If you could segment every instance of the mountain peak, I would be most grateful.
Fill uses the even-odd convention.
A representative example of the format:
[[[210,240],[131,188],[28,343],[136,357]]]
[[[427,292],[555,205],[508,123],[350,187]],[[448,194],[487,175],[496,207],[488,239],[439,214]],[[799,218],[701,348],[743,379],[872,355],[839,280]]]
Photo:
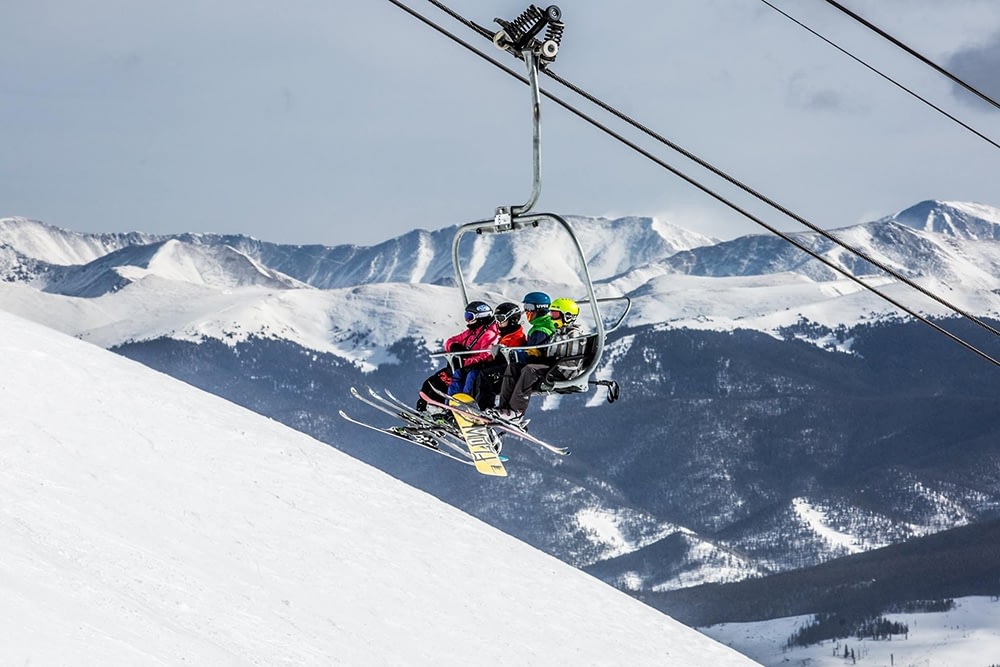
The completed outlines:
[[[155,242],[161,237],[137,232],[92,234],[76,232],[45,223],[22,217],[0,217],[0,245],[9,245],[26,257],[56,266],[69,266],[86,264],[109,253],[131,245]]]
[[[877,222],[896,222],[919,230],[943,234],[970,240],[1000,240],[1000,209],[990,206],[976,203],[952,202],[933,200],[925,200],[893,215],[882,219]]]
[[[303,288],[307,285],[263,264],[245,253],[226,244],[204,245],[182,241],[175,238],[145,244],[128,246],[107,254],[81,266],[62,267],[48,282],[44,291],[70,296],[93,297],[119,290],[127,284],[137,282],[149,276],[221,289],[252,286],[262,286],[278,289]]]

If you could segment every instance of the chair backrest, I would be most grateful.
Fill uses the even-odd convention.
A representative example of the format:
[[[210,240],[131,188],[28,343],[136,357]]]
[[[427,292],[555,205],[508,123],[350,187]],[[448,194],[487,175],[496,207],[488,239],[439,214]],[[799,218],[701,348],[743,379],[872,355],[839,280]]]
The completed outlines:
[[[585,371],[591,368],[597,350],[598,334],[591,333],[564,340],[555,345],[550,353],[557,361],[547,374],[543,384],[542,391],[553,391],[557,393],[575,393],[588,390],[589,373]],[[554,385],[560,385],[546,390],[543,385]]]

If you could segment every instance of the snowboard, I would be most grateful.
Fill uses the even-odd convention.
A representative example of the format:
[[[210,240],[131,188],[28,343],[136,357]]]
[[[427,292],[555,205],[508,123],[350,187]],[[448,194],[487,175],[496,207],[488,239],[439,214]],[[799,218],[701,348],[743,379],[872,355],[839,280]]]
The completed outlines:
[[[508,475],[499,455],[494,448],[489,428],[484,422],[470,419],[468,415],[459,410],[454,410],[453,413],[460,432],[468,448],[477,471],[485,475],[504,477]],[[461,408],[475,405],[475,399],[467,394],[459,393],[450,397],[449,404],[457,408]]]

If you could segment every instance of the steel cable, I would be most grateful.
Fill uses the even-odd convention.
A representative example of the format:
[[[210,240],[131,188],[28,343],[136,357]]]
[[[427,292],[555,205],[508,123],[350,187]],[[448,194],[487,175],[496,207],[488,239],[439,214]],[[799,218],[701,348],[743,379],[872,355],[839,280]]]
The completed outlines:
[[[540,88],[540,93],[557,104],[711,197],[789,243],[880,298],[986,360],[1000,368],[1000,361],[981,350],[876,288],[788,234],[779,230],[711,189],[565,101],[546,90]],[[470,44],[398,0],[388,1],[449,39],[527,85],[527,78],[490,57]],[[662,137],[662,142],[734,184],[796,219],[795,215],[780,208],[764,196]],[[660,136],[581,90],[579,94],[655,138]],[[967,314],[930,293],[925,292],[930,296],[955,312],[962,314],[999,336],[999,331],[971,315]],[[830,236],[829,239],[857,255],[858,251]],[[483,29],[464,19],[458,19],[481,34]],[[901,280],[920,290],[926,291],[905,279]],[[567,82],[567,86],[576,93],[578,89]],[[436,0],[427,0],[433,4],[441,6]],[[878,266],[875,261],[858,255]],[[459,17],[448,10],[454,17]],[[550,76],[555,76],[546,70]],[[891,270],[885,270],[892,275]]]
[[[844,54],[892,84],[925,104],[993,146],[1000,149],[1000,144],[967,124],[909,88],[874,67],[837,44],[777,7],[767,0],[760,0],[767,6]]]
[[[1000,109],[1000,103],[947,70],[937,64],[859,15],[834,0],[826,0],[826,2],[837,9],[876,33],[960,86],[966,89],[997,109]]]

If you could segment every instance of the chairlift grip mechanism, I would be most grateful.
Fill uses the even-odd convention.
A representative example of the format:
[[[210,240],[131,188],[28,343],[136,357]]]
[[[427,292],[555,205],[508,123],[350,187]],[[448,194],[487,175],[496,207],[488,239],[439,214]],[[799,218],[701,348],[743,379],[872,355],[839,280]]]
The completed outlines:
[[[554,61],[558,53],[563,32],[565,27],[561,20],[562,14],[558,6],[552,4],[543,10],[532,4],[514,20],[508,21],[499,18],[493,19],[502,28],[493,35],[493,43],[499,49],[511,52],[518,57],[523,57],[524,52],[529,51],[540,60],[543,67]],[[536,36],[544,29],[546,30],[544,38],[540,40]]]

